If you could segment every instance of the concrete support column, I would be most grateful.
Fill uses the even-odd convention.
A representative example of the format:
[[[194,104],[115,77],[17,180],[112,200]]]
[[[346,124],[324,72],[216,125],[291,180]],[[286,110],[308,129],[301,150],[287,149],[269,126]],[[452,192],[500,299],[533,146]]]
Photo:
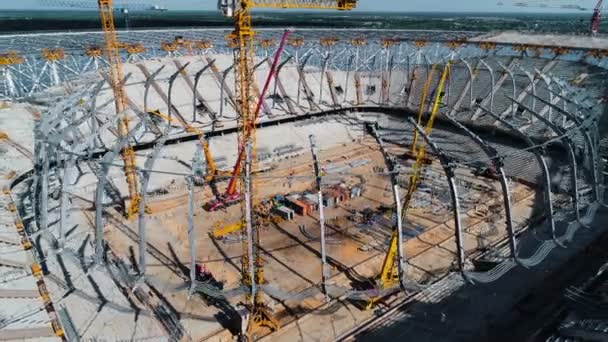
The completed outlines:
[[[352,70],[352,66],[354,61],[355,55],[351,55],[348,60],[346,74],[346,79],[345,84],[343,101],[341,102],[345,103],[348,101],[348,97],[349,84],[350,74]]]
[[[302,63],[298,67],[298,73],[299,77],[298,82],[297,103],[298,107],[300,104],[301,90],[304,89],[305,96],[309,106],[309,111],[313,111],[316,107],[319,110],[321,110],[319,106],[314,100],[314,95],[311,90],[306,80],[305,75],[305,68],[309,60],[312,55],[308,53],[303,59]]]
[[[298,65],[298,82],[297,97],[296,102],[299,107],[300,104],[300,100],[302,87],[304,86],[303,81],[304,73],[304,69],[311,55],[310,54],[305,56],[301,64]]]
[[[273,87],[273,94],[274,94],[273,98],[272,107],[270,108],[274,109],[276,105],[276,101],[278,94],[278,87],[280,82],[280,78],[279,77],[284,66],[291,61],[292,57],[290,56],[278,65],[275,76],[273,79],[274,84]],[[289,104],[290,104],[291,99],[286,97],[283,100]],[[283,88],[280,88],[284,90],[281,91],[285,91]],[[291,113],[294,114],[296,113]]]
[[[507,66],[506,66],[499,61],[498,62],[499,66],[503,69],[503,71],[507,73],[511,79],[512,87],[512,94],[513,98],[516,98],[517,94],[517,87],[513,71]],[[515,103],[512,103],[511,110],[511,115],[514,117],[517,109]]]
[[[320,106],[322,103],[324,80],[324,77],[327,70],[328,63],[330,58],[330,54],[328,53],[326,57],[325,57],[323,61],[321,73],[320,78],[320,85],[319,98],[318,102]]]
[[[533,74],[528,71],[519,65],[518,64],[518,68],[527,76],[530,81],[530,83],[532,91],[533,99],[532,108],[536,109],[536,96],[535,98],[536,92],[536,80]],[[531,119],[533,121],[534,119],[534,115]]]
[[[480,63],[487,69],[490,75],[491,80],[490,101],[490,110],[494,112],[494,103],[495,87],[496,83],[495,80],[495,76],[493,70],[483,59],[479,59]]]
[[[463,63],[467,69],[469,73],[469,99],[470,99],[468,108],[469,107],[474,103],[474,92],[473,88],[474,84],[473,79],[473,70],[470,64],[465,59],[461,58],[460,59]]]

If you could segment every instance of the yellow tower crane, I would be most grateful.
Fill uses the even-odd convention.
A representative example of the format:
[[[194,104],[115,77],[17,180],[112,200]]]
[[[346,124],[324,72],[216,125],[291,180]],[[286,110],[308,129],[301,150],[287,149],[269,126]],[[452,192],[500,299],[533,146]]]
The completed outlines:
[[[115,99],[115,108],[117,114],[122,113],[127,107],[127,103],[125,91],[122,81],[124,77],[122,65],[114,23],[113,12],[113,0],[98,0],[99,11],[102,28],[105,39],[106,56],[110,67],[109,73],[111,84]],[[124,170],[128,187],[130,202],[127,209],[127,217],[132,217],[138,213],[140,197],[136,172],[135,154],[131,145],[128,143],[122,150],[121,155],[124,165]],[[129,121],[126,115],[118,123],[118,132],[121,138],[129,134]]]
[[[114,95],[115,109],[117,114],[124,112],[127,107],[127,101],[124,86],[122,83],[124,77],[120,52],[120,48],[124,45],[117,41],[116,31],[114,21],[114,12],[113,0],[96,0],[101,23],[101,27],[104,33],[105,43],[105,52],[109,68],[109,81]],[[136,171],[135,154],[132,146],[128,143],[122,150],[121,155],[123,162],[123,167],[127,181],[130,200],[126,210],[126,217],[132,217],[138,214],[140,196]],[[90,8],[94,5],[94,1],[76,0],[69,0],[58,2],[51,0],[40,0],[43,5],[52,6],[65,6],[81,8]],[[129,121],[127,116],[123,116],[125,117],[119,121],[118,128],[119,137],[123,137],[127,135],[129,131]],[[51,57],[55,57],[55,51],[48,50],[44,52]]]
[[[387,289],[399,284],[400,278],[399,270],[395,262],[398,254],[398,234],[396,226],[393,231],[388,250],[383,263],[381,271],[377,279],[377,285],[382,289]],[[407,215],[410,203],[413,196],[417,189],[418,182],[420,178],[426,157],[426,151],[424,146],[417,146],[415,141],[412,148],[416,157],[416,161],[412,169],[412,175],[410,176],[409,183],[406,195],[402,205],[401,216],[404,222]],[[425,132],[428,136],[431,133],[434,123],[436,117],[443,99],[444,92],[451,68],[450,61],[444,67],[428,119],[425,125]],[[421,106],[420,112],[418,118],[418,125],[422,125],[424,106]],[[370,308],[381,298],[372,298],[368,303],[368,308]],[[424,92],[422,100],[424,102],[428,93]],[[416,131],[414,136],[417,137]]]
[[[231,44],[235,50],[235,89],[240,121],[238,147],[240,152],[235,167],[235,173],[245,174],[238,169],[243,168],[244,149],[247,144],[252,147],[252,156],[255,161],[255,131],[258,114],[261,103],[256,98],[254,73],[255,53],[255,33],[252,26],[251,10],[255,8],[269,8],[320,9],[353,10],[356,6],[356,0],[219,0],[218,7],[225,16],[234,18],[235,28],[226,38]],[[250,339],[263,327],[275,330],[279,329],[279,324],[271,315],[262,302],[259,292],[247,294],[247,302],[251,304],[246,334]],[[248,273],[249,267],[247,239],[243,239],[242,282],[249,288],[252,284],[261,284],[263,280],[263,267],[261,258],[256,254],[254,258],[256,267],[255,276]],[[256,250],[259,243],[259,229],[255,229],[252,237],[253,244]]]

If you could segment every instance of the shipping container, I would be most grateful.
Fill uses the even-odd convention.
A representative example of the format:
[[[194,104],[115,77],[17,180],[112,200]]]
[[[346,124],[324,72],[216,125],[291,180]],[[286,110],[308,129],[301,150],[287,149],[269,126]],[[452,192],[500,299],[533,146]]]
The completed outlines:
[[[282,206],[273,209],[273,213],[278,216],[284,219],[289,221],[294,219],[295,214],[294,210],[291,209],[284,206]]]
[[[294,199],[294,197],[290,196],[288,197],[287,198],[287,206],[293,210],[299,215],[305,216],[308,215],[309,210],[308,205],[297,199]]]

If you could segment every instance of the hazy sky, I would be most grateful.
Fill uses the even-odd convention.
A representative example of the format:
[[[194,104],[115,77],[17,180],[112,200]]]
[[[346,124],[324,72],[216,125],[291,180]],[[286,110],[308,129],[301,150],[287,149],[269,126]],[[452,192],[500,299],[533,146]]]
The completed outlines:
[[[359,0],[358,10],[362,10],[371,11],[460,11],[498,12],[507,11],[548,11],[545,9],[535,9],[527,8],[523,9],[512,5],[514,2],[525,1],[539,3],[555,4],[559,5],[564,4],[574,4],[589,8],[593,7],[597,0],[534,0],[530,1],[526,0],[501,0],[506,5],[500,6],[496,5],[500,0]],[[133,3],[144,3],[159,4],[174,10],[180,10],[195,9],[206,10],[215,9],[217,0],[134,0]],[[25,9],[48,8],[40,5],[43,2],[53,2],[53,0],[22,0],[16,1],[0,0],[0,9]],[[73,0],[76,2],[87,2],[95,3],[97,0]],[[115,0],[115,3],[119,4],[124,1],[128,4],[129,0]],[[564,10],[553,10],[560,13]]]

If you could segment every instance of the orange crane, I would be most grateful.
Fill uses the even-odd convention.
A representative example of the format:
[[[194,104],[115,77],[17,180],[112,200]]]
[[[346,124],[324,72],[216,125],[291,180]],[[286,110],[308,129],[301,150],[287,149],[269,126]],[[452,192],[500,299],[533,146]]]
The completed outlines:
[[[264,95],[272,77],[282,50],[286,42],[287,32],[283,35],[280,46],[260,97],[256,102],[254,95],[255,32],[252,27],[251,9],[256,8],[282,8],[350,10],[356,8],[357,0],[218,0],[218,7],[225,16],[234,18],[235,28],[227,37],[228,41],[233,43],[235,51],[235,88],[238,110],[240,117],[239,127],[238,154],[233,172],[233,176],[223,199],[218,198],[216,203],[210,203],[209,209],[223,205],[221,200],[229,200],[238,201],[240,196],[236,191],[236,181],[242,170],[246,146],[250,146],[252,159],[255,159],[255,130],[259,111],[264,99]],[[275,331],[279,328],[278,322],[271,315],[263,303],[259,291],[255,291],[256,286],[263,283],[263,263],[258,251],[259,241],[259,229],[254,229],[253,235],[243,240],[243,256],[241,261],[242,283],[251,290],[246,294],[250,313],[247,324],[246,336],[252,338],[259,328],[265,327]],[[252,259],[249,258],[249,250],[253,250]],[[252,239],[252,246],[246,241]],[[249,272],[255,267],[254,273]]]
[[[114,14],[113,0],[97,0],[97,4],[102,28],[105,40],[105,52],[109,67],[109,79],[115,100],[115,109],[117,114],[124,112],[127,107],[127,101],[124,86],[122,83],[124,76],[120,54],[120,49],[121,45],[118,41],[114,21]],[[121,155],[123,162],[123,167],[127,182],[130,202],[126,210],[126,217],[131,218],[138,214],[140,195],[136,170],[135,154],[132,146],[128,144],[121,150]],[[41,0],[44,5],[70,7],[89,8],[93,5],[93,1],[79,1],[81,0],[67,1]],[[118,132],[120,137],[126,136],[129,131],[129,120],[127,116],[118,122]]]
[[[115,99],[115,108],[117,114],[121,113],[127,108],[127,104],[125,90],[122,81],[124,77],[115,28],[113,14],[113,0],[98,0],[99,11],[102,28],[104,32],[106,49],[106,54],[110,68],[109,73],[111,84]],[[128,186],[130,201],[127,211],[127,217],[132,217],[138,213],[140,197],[136,172],[135,154],[132,146],[129,144],[122,149],[121,155],[124,165],[124,170]],[[118,132],[121,137],[127,136],[129,129],[129,121],[127,115],[118,123]]]

